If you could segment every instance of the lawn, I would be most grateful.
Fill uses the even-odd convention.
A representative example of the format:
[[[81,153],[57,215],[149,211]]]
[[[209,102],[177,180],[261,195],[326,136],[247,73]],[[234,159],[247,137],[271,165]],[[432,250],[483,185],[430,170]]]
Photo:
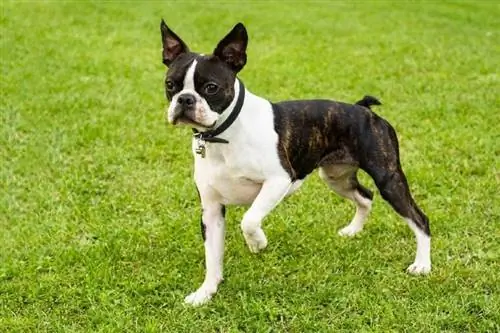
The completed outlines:
[[[0,286],[0,332],[325,332],[329,331],[490,332],[500,331],[500,210],[498,196],[500,181],[500,31],[498,2],[261,2],[111,2],[1,1]],[[248,64],[240,76],[251,91],[272,100],[321,97],[353,102],[370,93],[384,103],[375,110],[394,125],[400,138],[402,163],[417,201],[431,219],[433,272],[427,277],[410,276],[404,271],[414,258],[415,244],[412,232],[377,193],[365,231],[350,240],[336,234],[353,216],[354,205],[330,192],[314,173],[299,192],[280,205],[264,222],[270,246],[259,255],[249,253],[238,225],[245,207],[228,208],[224,282],[211,303],[196,309],[183,304],[184,297],[198,287],[204,277],[204,254],[199,222],[200,210],[192,176],[189,129],[165,125],[164,77],[159,26],[161,16],[194,50],[209,53],[238,20],[244,22],[249,32]],[[363,174],[362,181],[374,191],[373,182]]]

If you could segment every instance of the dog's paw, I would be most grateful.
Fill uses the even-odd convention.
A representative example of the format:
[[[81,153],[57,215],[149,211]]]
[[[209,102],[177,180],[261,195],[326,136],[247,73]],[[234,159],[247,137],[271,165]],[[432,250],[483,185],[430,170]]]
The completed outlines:
[[[430,273],[431,269],[431,264],[429,263],[415,262],[414,263],[410,265],[407,269],[407,271],[409,274],[418,275],[424,275]]]
[[[185,296],[184,302],[187,304],[194,306],[199,306],[204,304],[208,302],[212,297],[213,293],[209,292],[208,290],[204,288],[200,288],[195,292],[192,293],[186,297]]]
[[[350,224],[338,231],[338,234],[341,236],[347,237],[351,237],[362,231],[363,228],[364,227],[351,224]]]
[[[252,253],[257,253],[266,248],[268,243],[265,235],[262,229],[260,227],[255,233],[250,235],[245,233],[244,232],[244,237],[249,248]]]

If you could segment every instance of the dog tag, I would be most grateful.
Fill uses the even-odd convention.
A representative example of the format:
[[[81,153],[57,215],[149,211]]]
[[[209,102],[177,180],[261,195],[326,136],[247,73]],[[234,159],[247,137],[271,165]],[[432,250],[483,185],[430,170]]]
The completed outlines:
[[[205,140],[198,138],[197,142],[197,146],[195,150],[196,153],[200,155],[201,155],[202,158],[205,158],[206,154]]]

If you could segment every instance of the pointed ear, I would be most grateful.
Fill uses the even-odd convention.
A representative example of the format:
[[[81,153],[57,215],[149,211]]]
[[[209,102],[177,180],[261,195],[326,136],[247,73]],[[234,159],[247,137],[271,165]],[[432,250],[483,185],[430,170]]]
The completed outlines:
[[[163,63],[168,67],[180,54],[189,52],[189,50],[185,43],[171,30],[168,27],[162,18],[160,27],[162,39],[163,49]]]
[[[218,44],[213,53],[216,56],[225,62],[233,71],[238,72],[243,68],[246,63],[247,58],[246,51],[248,41],[248,37],[246,29],[242,23],[238,23]]]

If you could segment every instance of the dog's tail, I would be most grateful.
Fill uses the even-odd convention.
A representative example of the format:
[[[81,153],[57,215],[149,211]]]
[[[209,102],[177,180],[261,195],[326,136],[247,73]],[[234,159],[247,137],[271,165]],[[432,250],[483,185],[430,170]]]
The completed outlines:
[[[366,108],[371,109],[371,107],[369,106],[376,105],[381,105],[382,103],[374,97],[373,96],[365,95],[362,99],[356,102],[355,104],[366,107]]]

